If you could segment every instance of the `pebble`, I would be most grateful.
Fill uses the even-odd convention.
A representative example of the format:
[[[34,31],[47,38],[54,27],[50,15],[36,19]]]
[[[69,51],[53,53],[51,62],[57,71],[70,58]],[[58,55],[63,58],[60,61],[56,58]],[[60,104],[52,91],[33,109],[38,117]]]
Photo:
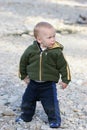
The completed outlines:
[[[2,115],[5,116],[14,116],[15,115],[14,111],[8,108],[4,110],[3,109]]]

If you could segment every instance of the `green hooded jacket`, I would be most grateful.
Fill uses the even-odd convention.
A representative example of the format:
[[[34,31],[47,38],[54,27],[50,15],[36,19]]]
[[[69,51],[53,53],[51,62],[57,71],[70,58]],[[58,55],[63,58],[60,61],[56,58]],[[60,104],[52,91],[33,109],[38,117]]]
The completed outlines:
[[[56,42],[53,46],[52,48],[47,48],[46,50],[42,51],[41,50],[38,43],[36,42],[38,41],[34,41],[32,45],[27,48],[23,54],[20,60],[19,70],[20,74],[20,78],[23,80],[26,76],[29,76],[30,79],[40,81],[53,81],[58,82],[58,81],[61,75],[61,78],[63,82],[68,84],[71,79],[70,70],[67,62],[64,57],[63,52],[62,54],[63,47],[60,43]]]

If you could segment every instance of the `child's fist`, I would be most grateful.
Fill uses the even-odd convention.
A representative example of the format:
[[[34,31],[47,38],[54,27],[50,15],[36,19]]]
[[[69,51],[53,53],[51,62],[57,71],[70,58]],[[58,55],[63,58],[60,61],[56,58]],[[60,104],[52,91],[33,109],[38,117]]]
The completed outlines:
[[[64,89],[69,85],[63,82],[60,82],[59,84],[62,88],[63,89]]]

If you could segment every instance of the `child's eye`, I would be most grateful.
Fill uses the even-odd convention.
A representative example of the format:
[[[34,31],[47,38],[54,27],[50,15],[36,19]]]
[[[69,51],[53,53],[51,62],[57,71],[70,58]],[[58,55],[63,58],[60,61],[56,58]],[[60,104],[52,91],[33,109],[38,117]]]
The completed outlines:
[[[48,37],[48,39],[55,38],[55,35]]]
[[[48,37],[48,39],[52,38],[53,37]]]

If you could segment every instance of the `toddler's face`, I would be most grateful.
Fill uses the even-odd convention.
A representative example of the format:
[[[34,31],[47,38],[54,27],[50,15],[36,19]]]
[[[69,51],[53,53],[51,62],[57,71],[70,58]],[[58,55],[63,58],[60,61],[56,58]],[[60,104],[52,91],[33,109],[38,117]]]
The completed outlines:
[[[39,33],[39,43],[42,44],[43,47],[47,47],[50,48],[54,45],[55,41],[55,37],[56,33],[54,28],[41,28],[40,32]]]

